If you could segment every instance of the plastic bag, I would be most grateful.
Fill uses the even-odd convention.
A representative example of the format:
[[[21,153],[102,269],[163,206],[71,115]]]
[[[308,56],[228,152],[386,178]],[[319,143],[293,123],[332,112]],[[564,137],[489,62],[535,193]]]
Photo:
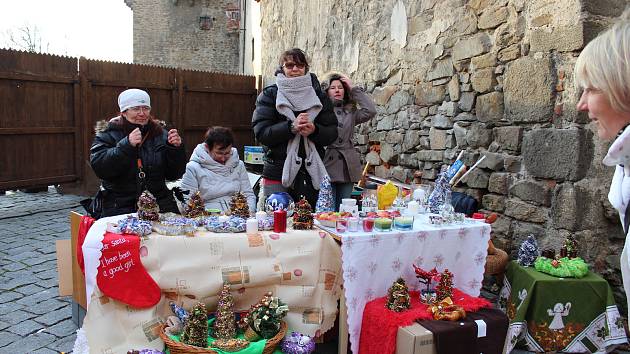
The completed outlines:
[[[382,185],[377,188],[378,208],[380,210],[384,210],[391,206],[398,194],[398,189],[391,181],[387,181],[384,185]]]

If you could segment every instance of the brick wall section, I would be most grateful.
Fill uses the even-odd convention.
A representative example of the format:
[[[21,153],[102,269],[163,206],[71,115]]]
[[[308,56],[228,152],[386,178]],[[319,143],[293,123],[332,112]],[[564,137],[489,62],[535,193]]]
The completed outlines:
[[[586,115],[575,111],[578,94],[573,85],[573,66],[582,47],[624,10],[625,0],[436,0],[422,1],[358,0],[277,0],[261,2],[263,38],[263,75],[271,76],[276,66],[277,56],[282,50],[295,46],[303,48],[311,57],[312,71],[320,75],[333,68],[348,73],[355,82],[366,87],[377,103],[378,117],[356,129],[356,147],[374,166],[376,176],[407,181],[420,169],[427,182],[434,180],[442,164],[450,164],[461,150],[465,150],[464,161],[470,167],[481,155],[486,155],[485,163],[456,188],[477,198],[485,210],[498,212],[501,216],[493,226],[495,244],[514,255],[527,234],[536,234],[540,248],[554,247],[557,251],[566,235],[574,235],[583,246],[579,254],[615,288],[619,306],[626,306],[620,279],[619,258],[624,239],[618,216],[606,199],[613,170],[600,163],[610,144],[597,139]],[[380,144],[378,150],[369,146]]]
[[[199,18],[202,12],[203,1],[198,0],[191,6],[189,0],[180,0],[175,4],[169,0],[135,0],[127,2],[133,10],[133,41],[134,63],[176,67],[187,69],[238,73],[239,69],[239,32],[228,33],[226,29],[226,6],[235,2],[228,0],[215,0],[209,1],[208,14],[214,19],[210,30],[200,30],[199,25]]]

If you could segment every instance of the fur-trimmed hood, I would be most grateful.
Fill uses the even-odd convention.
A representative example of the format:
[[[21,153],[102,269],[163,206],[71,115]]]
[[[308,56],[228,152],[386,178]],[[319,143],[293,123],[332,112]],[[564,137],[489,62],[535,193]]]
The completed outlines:
[[[108,120],[104,119],[96,122],[94,129],[95,133],[101,133],[109,129],[120,130],[123,126],[122,116],[117,116]],[[161,120],[156,120],[152,120],[160,127],[164,130],[166,126],[166,122]]]

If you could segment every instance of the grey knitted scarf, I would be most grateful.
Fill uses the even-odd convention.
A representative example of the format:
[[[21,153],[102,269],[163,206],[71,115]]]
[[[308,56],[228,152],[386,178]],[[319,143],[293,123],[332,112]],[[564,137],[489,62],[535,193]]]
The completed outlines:
[[[308,74],[298,77],[292,78],[287,78],[282,74],[278,74],[276,82],[278,88],[276,100],[276,110],[292,122],[296,117],[294,112],[307,111],[311,123],[322,109],[322,104],[315,92],[311,82],[311,76]],[[295,178],[302,164],[305,164],[306,169],[311,177],[313,187],[318,191],[323,177],[327,173],[325,167],[316,149],[315,144],[306,137],[304,139],[306,158],[303,159],[298,156],[299,144],[302,136],[298,134],[287,143],[287,156],[285,160],[283,168],[282,181],[283,186],[288,188],[292,186]]]

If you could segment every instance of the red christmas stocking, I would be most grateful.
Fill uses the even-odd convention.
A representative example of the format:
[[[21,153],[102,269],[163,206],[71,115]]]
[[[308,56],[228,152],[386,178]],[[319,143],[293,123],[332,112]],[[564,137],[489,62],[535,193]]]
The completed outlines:
[[[109,297],[134,307],[142,308],[151,307],[158,303],[161,297],[161,291],[159,287],[147,272],[141,262],[139,253],[140,241],[139,236],[124,234],[124,235],[106,232],[103,241],[103,249],[97,276],[97,285],[102,292]]]
[[[83,274],[85,275],[83,254],[82,250],[82,246],[85,240],[87,234],[89,230],[93,224],[96,220],[89,216],[82,216],[80,222],[78,233],[76,253],[77,253],[77,261]]]

